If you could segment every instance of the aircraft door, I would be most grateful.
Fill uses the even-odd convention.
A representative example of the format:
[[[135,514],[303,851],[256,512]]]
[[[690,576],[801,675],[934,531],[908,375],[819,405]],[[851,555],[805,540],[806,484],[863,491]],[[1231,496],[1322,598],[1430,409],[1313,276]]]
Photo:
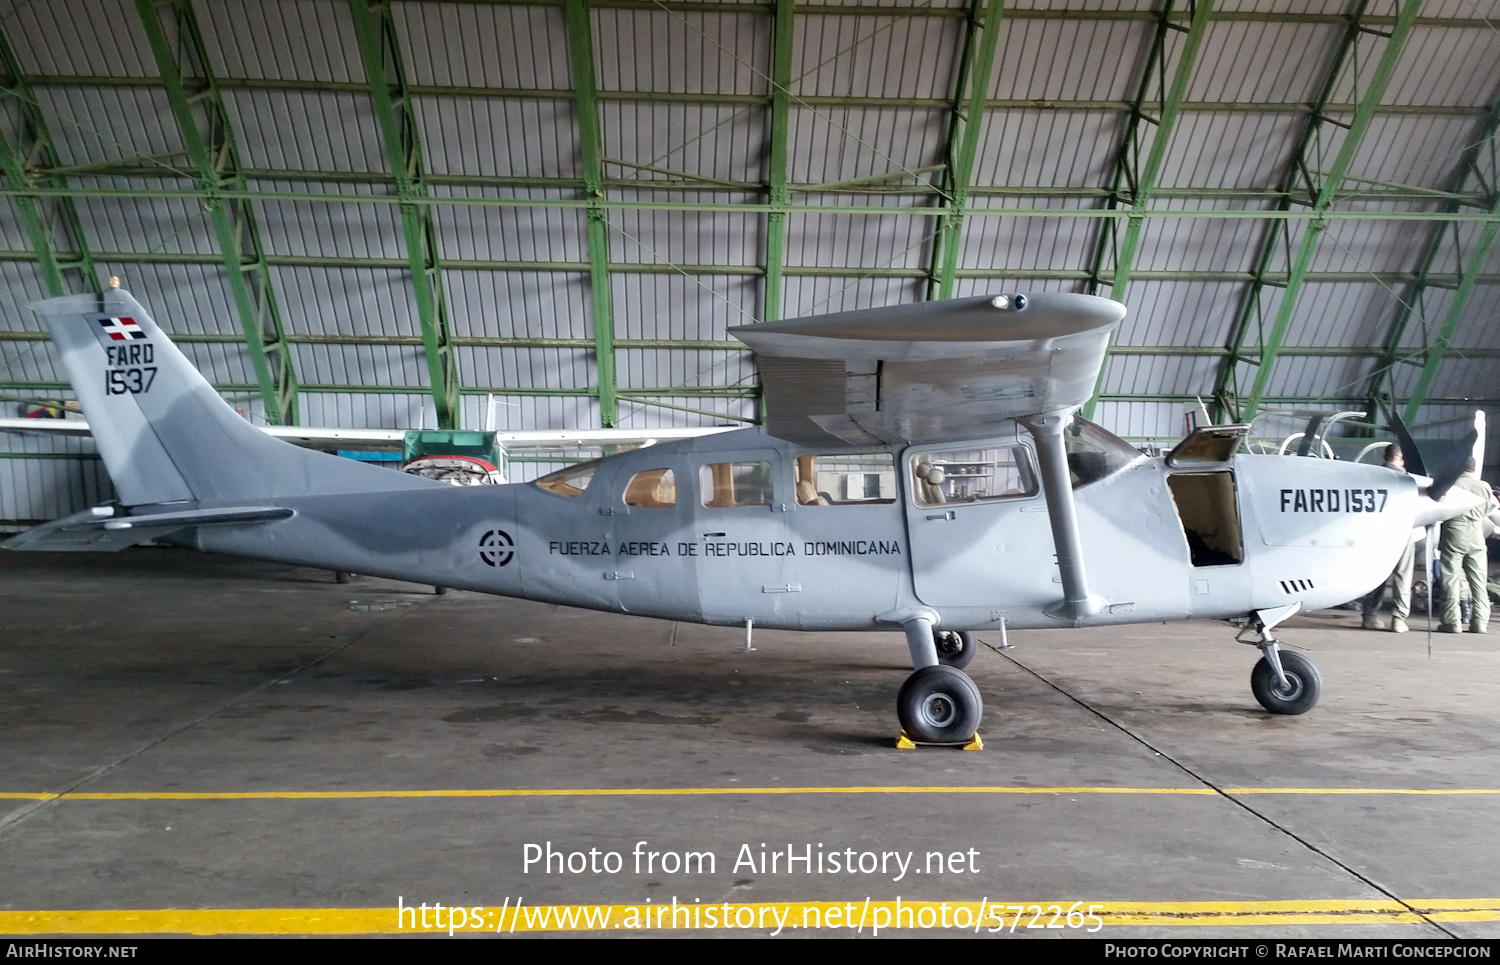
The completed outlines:
[[[623,611],[671,619],[696,620],[702,618],[697,584],[694,488],[690,479],[693,463],[675,455],[659,462],[646,455],[624,464],[612,483],[610,506],[615,538],[615,583]]]
[[[694,526],[689,546],[705,623],[740,624],[749,617],[759,625],[796,627],[800,586],[793,577],[796,548],[790,538],[787,519],[793,498],[791,476],[783,454],[773,448],[738,452],[710,452],[697,455],[694,467]]]
[[[903,454],[907,524],[915,593],[923,603],[933,606],[1045,606],[1059,599],[1060,586],[1050,525],[1032,450],[1015,439],[998,443],[981,443],[940,449],[912,447]]]

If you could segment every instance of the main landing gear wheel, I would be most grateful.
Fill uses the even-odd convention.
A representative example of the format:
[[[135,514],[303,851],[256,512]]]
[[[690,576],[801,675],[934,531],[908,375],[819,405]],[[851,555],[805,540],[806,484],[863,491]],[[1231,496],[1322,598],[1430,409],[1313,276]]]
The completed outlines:
[[[1320,675],[1312,662],[1300,654],[1292,651],[1280,650],[1279,657],[1289,688],[1282,688],[1269,661],[1263,657],[1256,663],[1251,676],[1251,688],[1258,702],[1272,714],[1300,715],[1312,709],[1320,699],[1322,686]]]
[[[941,665],[961,670],[965,668],[973,661],[979,645],[975,634],[969,631],[937,630],[934,634],[937,657]]]
[[[914,741],[925,743],[964,743],[972,738],[979,725],[982,715],[982,699],[978,688],[968,676],[954,667],[940,665],[923,668],[912,674],[902,686],[898,699],[898,717],[905,734]]]

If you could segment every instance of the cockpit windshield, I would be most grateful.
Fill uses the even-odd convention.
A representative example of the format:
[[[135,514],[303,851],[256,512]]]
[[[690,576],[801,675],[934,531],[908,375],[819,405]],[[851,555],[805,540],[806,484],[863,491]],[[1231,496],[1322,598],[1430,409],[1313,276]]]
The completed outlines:
[[[1075,490],[1112,475],[1144,456],[1139,451],[1112,433],[1080,416],[1076,416],[1062,433],[1072,485]]]
[[[597,459],[560,470],[536,480],[534,484],[545,491],[561,496],[576,497],[582,494],[588,487],[601,460]]]

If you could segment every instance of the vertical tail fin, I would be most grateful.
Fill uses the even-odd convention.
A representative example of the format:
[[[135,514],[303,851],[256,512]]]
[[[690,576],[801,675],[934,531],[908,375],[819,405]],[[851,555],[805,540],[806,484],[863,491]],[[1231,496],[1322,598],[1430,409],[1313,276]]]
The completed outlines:
[[[126,505],[256,499],[285,495],[386,490],[431,485],[428,481],[293,446],[267,436],[231,409],[129,293],[115,288],[102,294],[68,296],[35,303],[32,307],[47,325],[120,498]]]

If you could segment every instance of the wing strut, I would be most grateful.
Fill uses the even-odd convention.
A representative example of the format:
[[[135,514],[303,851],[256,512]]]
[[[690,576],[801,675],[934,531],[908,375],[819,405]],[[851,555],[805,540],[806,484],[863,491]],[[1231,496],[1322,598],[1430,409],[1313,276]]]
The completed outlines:
[[[1065,598],[1046,610],[1048,615],[1061,619],[1077,621],[1100,612],[1107,604],[1105,599],[1089,594],[1072,485],[1063,442],[1063,431],[1077,408],[1024,417],[1018,420],[1032,432],[1038,451],[1041,480],[1046,501]]]

